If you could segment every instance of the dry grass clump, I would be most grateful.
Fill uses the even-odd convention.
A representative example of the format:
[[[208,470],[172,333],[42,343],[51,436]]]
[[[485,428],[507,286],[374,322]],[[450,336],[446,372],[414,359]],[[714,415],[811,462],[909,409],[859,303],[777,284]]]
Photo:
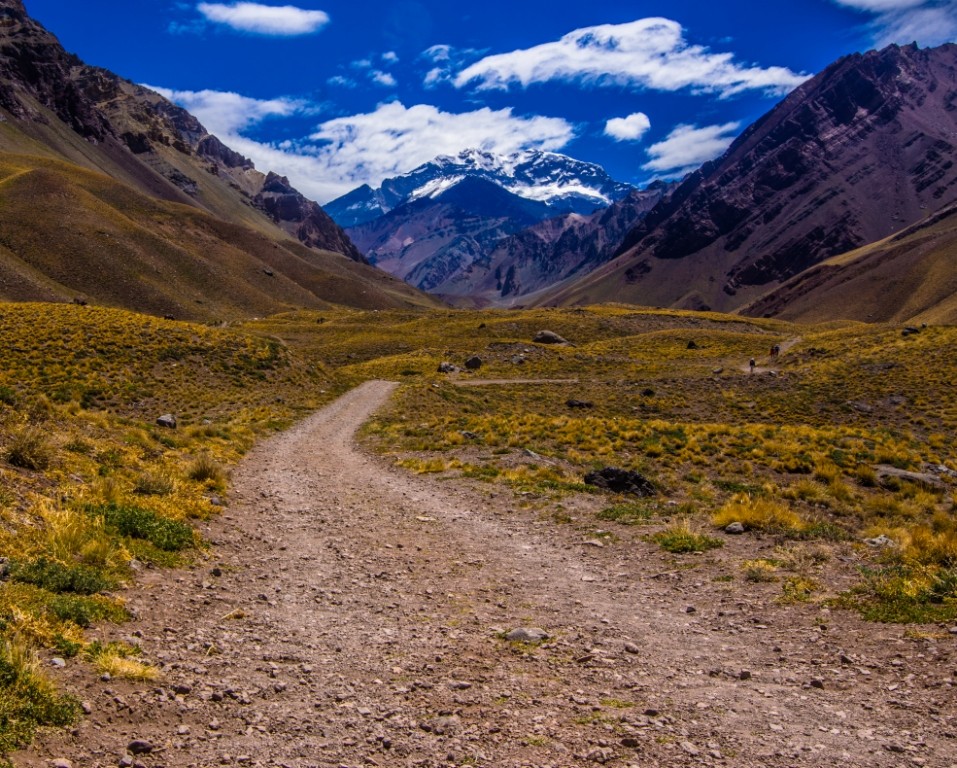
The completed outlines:
[[[785,503],[772,499],[739,494],[732,498],[716,513],[712,517],[712,522],[715,526],[723,528],[734,522],[741,523],[746,529],[793,536],[800,535],[809,528],[808,523],[804,520]]]
[[[14,430],[11,435],[5,453],[6,460],[13,466],[30,470],[43,470],[48,468],[53,460],[54,450],[47,432],[38,426],[27,425]]]

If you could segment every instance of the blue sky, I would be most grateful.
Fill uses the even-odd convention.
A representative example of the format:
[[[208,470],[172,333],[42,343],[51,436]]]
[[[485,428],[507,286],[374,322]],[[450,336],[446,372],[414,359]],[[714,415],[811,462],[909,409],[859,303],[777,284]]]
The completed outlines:
[[[732,138],[805,79],[843,55],[896,42],[929,46],[957,40],[957,0],[627,0],[483,0],[479,2],[436,0],[282,0],[199,2],[192,0],[25,0],[28,11],[85,61],[157,89],[184,106],[230,146],[252,158],[259,169],[284,173],[305,193],[323,203],[358,186],[408,171],[436,156],[474,147],[505,153],[534,148],[560,152],[602,165],[617,179],[641,185],[657,177],[676,177],[722,152]]]

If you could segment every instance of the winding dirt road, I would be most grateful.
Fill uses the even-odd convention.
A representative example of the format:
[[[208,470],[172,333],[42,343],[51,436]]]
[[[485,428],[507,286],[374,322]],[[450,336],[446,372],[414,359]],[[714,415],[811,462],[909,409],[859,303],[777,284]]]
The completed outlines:
[[[114,632],[137,643],[165,672],[158,684],[91,680],[76,663],[58,673],[87,700],[90,716],[71,734],[51,734],[14,759],[16,766],[42,766],[59,757],[77,766],[384,766],[570,767],[602,764],[618,766],[949,766],[957,763],[954,638],[906,640],[903,629],[863,624],[846,612],[832,615],[816,606],[776,606],[760,586],[722,580],[708,556],[671,558],[639,538],[597,541],[582,525],[559,525],[520,508],[508,490],[411,476],[357,450],[353,432],[390,396],[395,384],[370,381],[292,429],[259,445],[235,472],[230,508],[205,531],[214,544],[210,560],[189,572],[148,572],[128,600],[140,618]],[[540,645],[508,642],[502,634],[518,627],[542,627],[550,638]],[[133,739],[148,740],[153,751],[129,758],[125,751]],[[729,538],[721,557],[742,556],[743,538]]]

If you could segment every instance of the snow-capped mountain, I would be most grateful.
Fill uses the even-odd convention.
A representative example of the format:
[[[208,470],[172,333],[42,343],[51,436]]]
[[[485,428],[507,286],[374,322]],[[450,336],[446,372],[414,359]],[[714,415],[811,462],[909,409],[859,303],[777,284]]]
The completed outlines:
[[[630,185],[615,181],[598,165],[577,160],[560,154],[530,150],[506,156],[471,148],[454,157],[440,156],[406,174],[385,180],[377,190],[365,185],[325,205],[325,210],[341,226],[348,228],[369,222],[405,204],[424,199],[435,199],[467,180],[478,179],[492,183],[518,197],[544,204],[552,216],[570,213],[588,214],[622,199],[634,188]]]

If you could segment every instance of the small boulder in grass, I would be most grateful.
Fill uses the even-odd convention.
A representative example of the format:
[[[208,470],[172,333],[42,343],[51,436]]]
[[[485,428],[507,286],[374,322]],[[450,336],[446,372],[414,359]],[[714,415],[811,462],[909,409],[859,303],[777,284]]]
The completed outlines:
[[[551,344],[555,345],[560,344],[568,344],[567,340],[556,333],[548,330],[542,330],[537,333],[533,339],[533,343],[546,344]]]
[[[170,429],[176,429],[178,424],[176,416],[172,414],[165,414],[157,418],[156,422],[159,426]]]
[[[616,493],[637,495],[643,497],[649,497],[658,494],[654,484],[638,472],[612,467],[608,467],[597,471],[586,474],[584,478],[585,484],[605,489]]]
[[[465,361],[465,365],[466,369],[471,370],[477,370],[481,368],[483,364],[483,362],[481,358],[477,356],[472,356]]]
[[[521,627],[512,630],[505,635],[506,639],[512,642],[524,642],[529,643],[542,642],[549,639],[549,635],[543,629],[535,627]]]

